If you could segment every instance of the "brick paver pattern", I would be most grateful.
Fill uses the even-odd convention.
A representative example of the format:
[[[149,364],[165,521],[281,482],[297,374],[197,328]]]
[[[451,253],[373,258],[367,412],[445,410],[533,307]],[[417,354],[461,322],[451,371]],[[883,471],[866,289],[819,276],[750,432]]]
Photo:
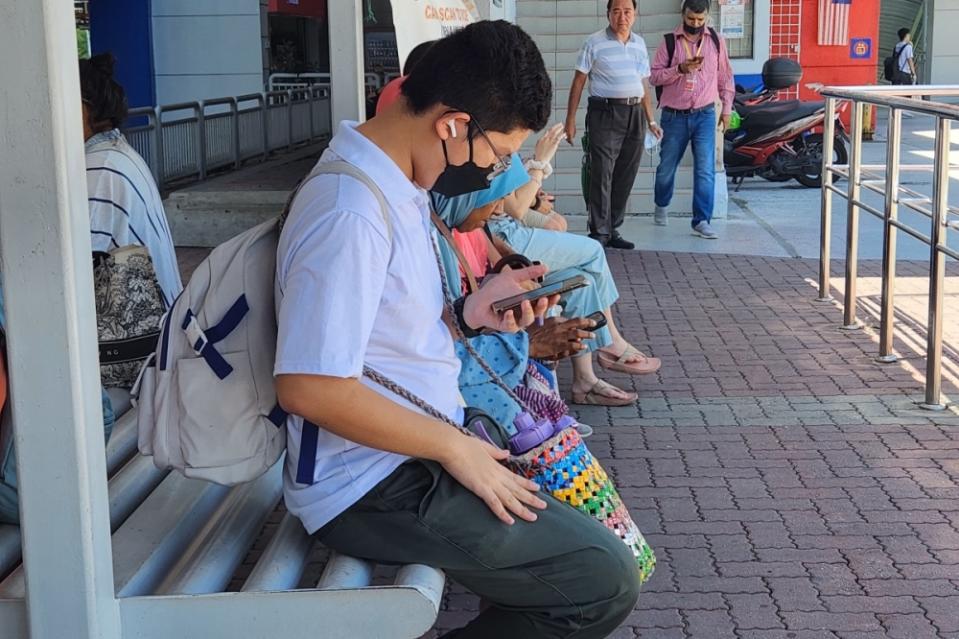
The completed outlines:
[[[615,310],[626,335],[639,347],[664,359],[660,374],[644,378],[608,377],[641,393],[639,405],[620,409],[580,408],[579,418],[597,428],[588,445],[614,477],[633,515],[658,553],[659,567],[615,639],[896,639],[959,638],[959,412],[928,413],[916,406],[923,392],[926,286],[923,264],[903,264],[897,290],[898,364],[877,364],[878,264],[863,263],[860,304],[864,331],[843,332],[839,305],[815,302],[817,263],[808,260],[659,253],[616,252],[609,255],[622,297]],[[955,394],[959,359],[949,344],[959,345],[959,294],[952,276],[947,301],[944,389]],[[434,636],[476,615],[477,599],[451,583]]]

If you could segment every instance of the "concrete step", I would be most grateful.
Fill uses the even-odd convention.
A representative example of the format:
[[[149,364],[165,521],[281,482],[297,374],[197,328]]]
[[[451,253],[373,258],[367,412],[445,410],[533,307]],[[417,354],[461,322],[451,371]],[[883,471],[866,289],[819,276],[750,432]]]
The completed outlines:
[[[546,180],[544,187],[548,192],[570,190],[579,190],[581,182],[581,169],[557,169],[552,176]],[[635,181],[634,191],[645,189],[652,190],[655,178],[656,167],[645,161]],[[676,171],[675,183],[676,189],[692,188],[693,180],[693,175],[691,170]]]
[[[566,215],[586,215],[587,207],[580,191],[567,190],[557,193],[554,206],[556,210]],[[653,193],[651,189],[640,189],[634,191],[627,206],[627,215],[651,215],[655,206]],[[679,214],[690,214],[692,210],[692,189],[676,189],[670,211]]]
[[[250,228],[280,214],[289,195],[289,190],[273,191],[232,191],[174,192],[163,202],[176,246],[193,247],[213,247]]]

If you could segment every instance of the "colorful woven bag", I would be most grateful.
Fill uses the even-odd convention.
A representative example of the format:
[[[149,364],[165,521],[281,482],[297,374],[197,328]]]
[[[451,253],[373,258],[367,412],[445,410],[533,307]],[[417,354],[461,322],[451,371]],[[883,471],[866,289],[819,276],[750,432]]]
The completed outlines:
[[[614,485],[602,467],[588,449],[575,428],[567,428],[542,444],[524,454],[511,457],[509,463],[513,471],[534,481],[546,492],[601,522],[631,549],[638,565],[641,583],[645,583],[655,571],[656,559],[653,551],[632,519]]]

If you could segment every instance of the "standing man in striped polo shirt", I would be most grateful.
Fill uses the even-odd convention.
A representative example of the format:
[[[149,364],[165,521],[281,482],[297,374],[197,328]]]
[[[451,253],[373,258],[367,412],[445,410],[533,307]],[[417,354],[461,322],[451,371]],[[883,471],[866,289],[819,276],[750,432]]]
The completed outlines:
[[[669,206],[673,196],[676,171],[687,147],[691,144],[694,158],[693,234],[706,239],[715,239],[719,236],[710,226],[714,207],[715,159],[717,126],[716,103],[721,102],[721,122],[724,130],[728,128],[735,92],[733,74],[724,40],[707,24],[709,16],[709,0],[685,0],[682,7],[682,22],[676,30],[665,35],[665,43],[658,50],[652,65],[651,83],[662,88],[660,100],[664,133],[655,185],[655,224],[663,226],[667,224]]]
[[[607,0],[608,28],[589,36],[580,53],[570,93],[566,125],[567,140],[572,144],[576,134],[576,114],[587,78],[590,82],[586,127],[589,135],[590,179],[588,203],[590,236],[608,247],[633,250],[634,244],[621,237],[618,231],[624,220],[626,206],[637,174],[644,145],[646,126],[659,138],[663,134],[657,123],[647,80],[650,74],[650,60],[644,40],[632,31],[636,16],[636,0]]]

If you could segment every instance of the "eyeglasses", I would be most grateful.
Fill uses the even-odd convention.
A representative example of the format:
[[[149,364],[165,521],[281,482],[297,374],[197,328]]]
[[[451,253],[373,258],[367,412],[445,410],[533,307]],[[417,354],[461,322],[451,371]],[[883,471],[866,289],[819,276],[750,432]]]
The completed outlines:
[[[512,154],[502,155],[497,151],[496,147],[484,130],[472,116],[471,117],[468,126],[476,129],[490,147],[497,159],[497,161],[493,166],[491,171],[487,178],[489,182],[501,175],[510,169],[512,161]],[[470,139],[473,138],[472,133],[470,133]]]

